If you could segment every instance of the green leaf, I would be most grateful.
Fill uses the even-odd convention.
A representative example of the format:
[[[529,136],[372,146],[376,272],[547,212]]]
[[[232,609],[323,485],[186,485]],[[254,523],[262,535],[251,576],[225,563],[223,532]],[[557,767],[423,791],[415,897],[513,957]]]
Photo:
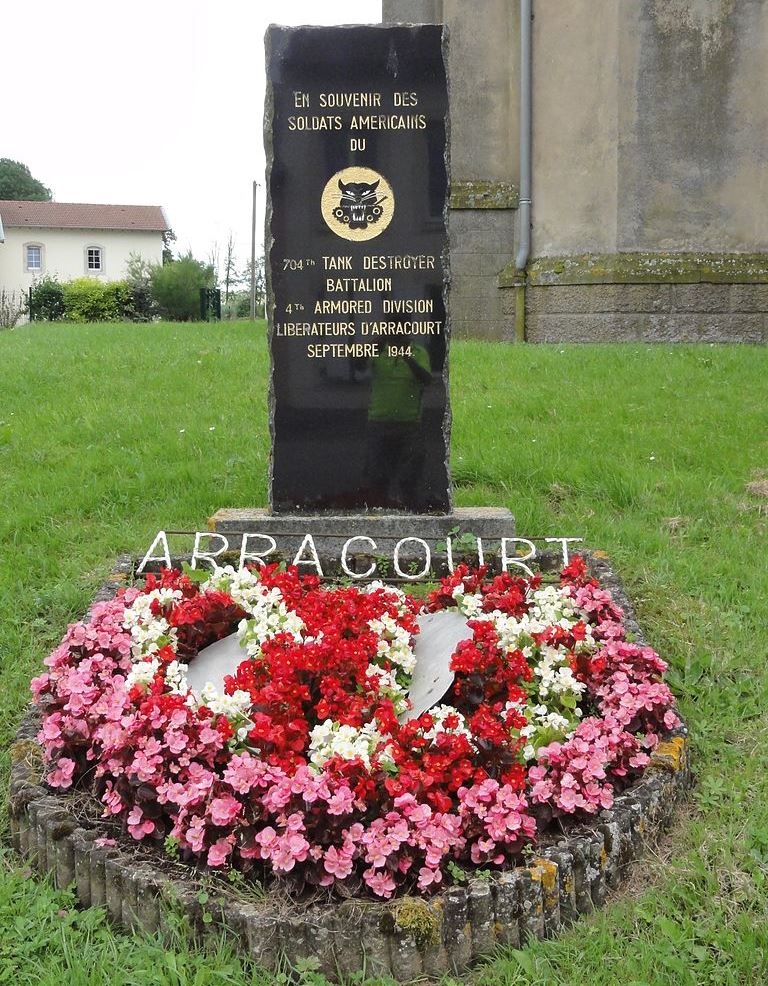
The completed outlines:
[[[187,576],[192,583],[201,584],[207,581],[211,576],[211,571],[207,569],[193,569],[185,560],[182,564],[182,573]]]

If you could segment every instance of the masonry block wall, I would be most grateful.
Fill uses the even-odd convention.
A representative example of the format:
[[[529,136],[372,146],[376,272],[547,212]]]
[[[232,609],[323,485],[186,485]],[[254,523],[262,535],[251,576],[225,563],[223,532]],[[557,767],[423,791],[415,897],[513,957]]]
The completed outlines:
[[[762,343],[768,342],[768,284],[639,284],[581,285],[528,288],[526,296],[526,317],[527,339],[532,342],[603,342],[618,341],[722,343],[736,341]],[[504,306],[514,312],[512,297]]]
[[[558,288],[530,287],[526,299],[526,317],[527,337],[530,342],[727,342],[768,342],[768,284],[668,284],[652,285],[607,284],[596,286],[576,285]]]
[[[462,208],[452,210],[450,222],[451,274],[451,330],[454,338],[512,339],[514,332],[514,318],[505,313],[504,294],[498,287],[498,274],[511,262],[510,247],[514,239],[514,222],[515,212],[511,209]]]

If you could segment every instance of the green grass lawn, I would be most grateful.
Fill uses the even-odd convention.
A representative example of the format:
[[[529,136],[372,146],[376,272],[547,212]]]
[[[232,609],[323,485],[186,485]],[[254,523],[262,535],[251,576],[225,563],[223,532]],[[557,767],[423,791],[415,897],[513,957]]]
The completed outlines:
[[[698,782],[690,807],[645,870],[601,911],[556,940],[501,954],[468,977],[479,984],[758,984],[768,980],[768,496],[755,481],[768,476],[768,352],[765,348],[647,345],[516,347],[464,341],[452,347],[453,469],[457,505],[500,505],[513,509],[521,535],[574,535],[609,553],[624,580],[651,642],[672,665],[671,680],[691,729]],[[265,505],[269,445],[266,412],[267,352],[263,325],[163,325],[35,325],[0,334],[0,739],[3,791],[7,781],[7,750],[28,698],[28,681],[70,621],[81,615],[118,553],[144,553],[159,528],[199,530],[218,507]],[[100,911],[77,912],[70,896],[33,877],[9,848],[4,813],[0,854],[0,984],[180,984],[273,982],[220,944],[196,950],[179,938],[163,944],[112,931]]]

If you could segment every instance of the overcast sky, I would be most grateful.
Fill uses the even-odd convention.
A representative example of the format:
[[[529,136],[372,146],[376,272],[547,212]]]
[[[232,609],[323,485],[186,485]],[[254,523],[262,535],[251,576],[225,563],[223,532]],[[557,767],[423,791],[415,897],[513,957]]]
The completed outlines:
[[[297,24],[375,23],[380,20],[381,0],[218,0],[216,4],[199,0],[87,0],[37,0],[33,5],[4,3],[0,18],[2,83],[0,155],[24,162],[52,191],[57,201],[162,205],[178,238],[175,247],[205,259],[217,241],[222,257],[230,229],[234,235],[239,263],[243,265],[250,251],[251,182],[258,180],[258,237],[261,242],[264,200],[264,163],[262,125],[264,90],[264,32],[268,23]]]

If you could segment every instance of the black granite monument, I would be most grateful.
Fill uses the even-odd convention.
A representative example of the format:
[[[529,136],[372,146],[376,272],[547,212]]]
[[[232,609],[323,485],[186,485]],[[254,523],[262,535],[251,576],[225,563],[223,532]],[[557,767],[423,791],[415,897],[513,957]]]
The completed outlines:
[[[448,101],[444,31],[440,25],[270,28],[267,34],[268,89],[265,130],[268,164],[267,252],[269,333],[272,365],[270,404],[272,437],[271,506],[274,513],[402,511],[417,514],[445,514],[451,509],[448,452],[450,416],[447,379],[448,203]]]
[[[266,248],[271,375],[269,404],[271,433],[270,508],[221,508],[209,521],[214,551],[240,551],[240,564],[280,561],[329,577],[427,579],[450,570],[457,557],[450,546],[457,533],[477,537],[478,556],[497,570],[514,546],[514,517],[505,507],[452,508],[449,472],[448,317],[449,258],[447,228],[449,192],[447,38],[442,25],[269,28],[266,40],[268,77],[265,124],[268,177]]]

